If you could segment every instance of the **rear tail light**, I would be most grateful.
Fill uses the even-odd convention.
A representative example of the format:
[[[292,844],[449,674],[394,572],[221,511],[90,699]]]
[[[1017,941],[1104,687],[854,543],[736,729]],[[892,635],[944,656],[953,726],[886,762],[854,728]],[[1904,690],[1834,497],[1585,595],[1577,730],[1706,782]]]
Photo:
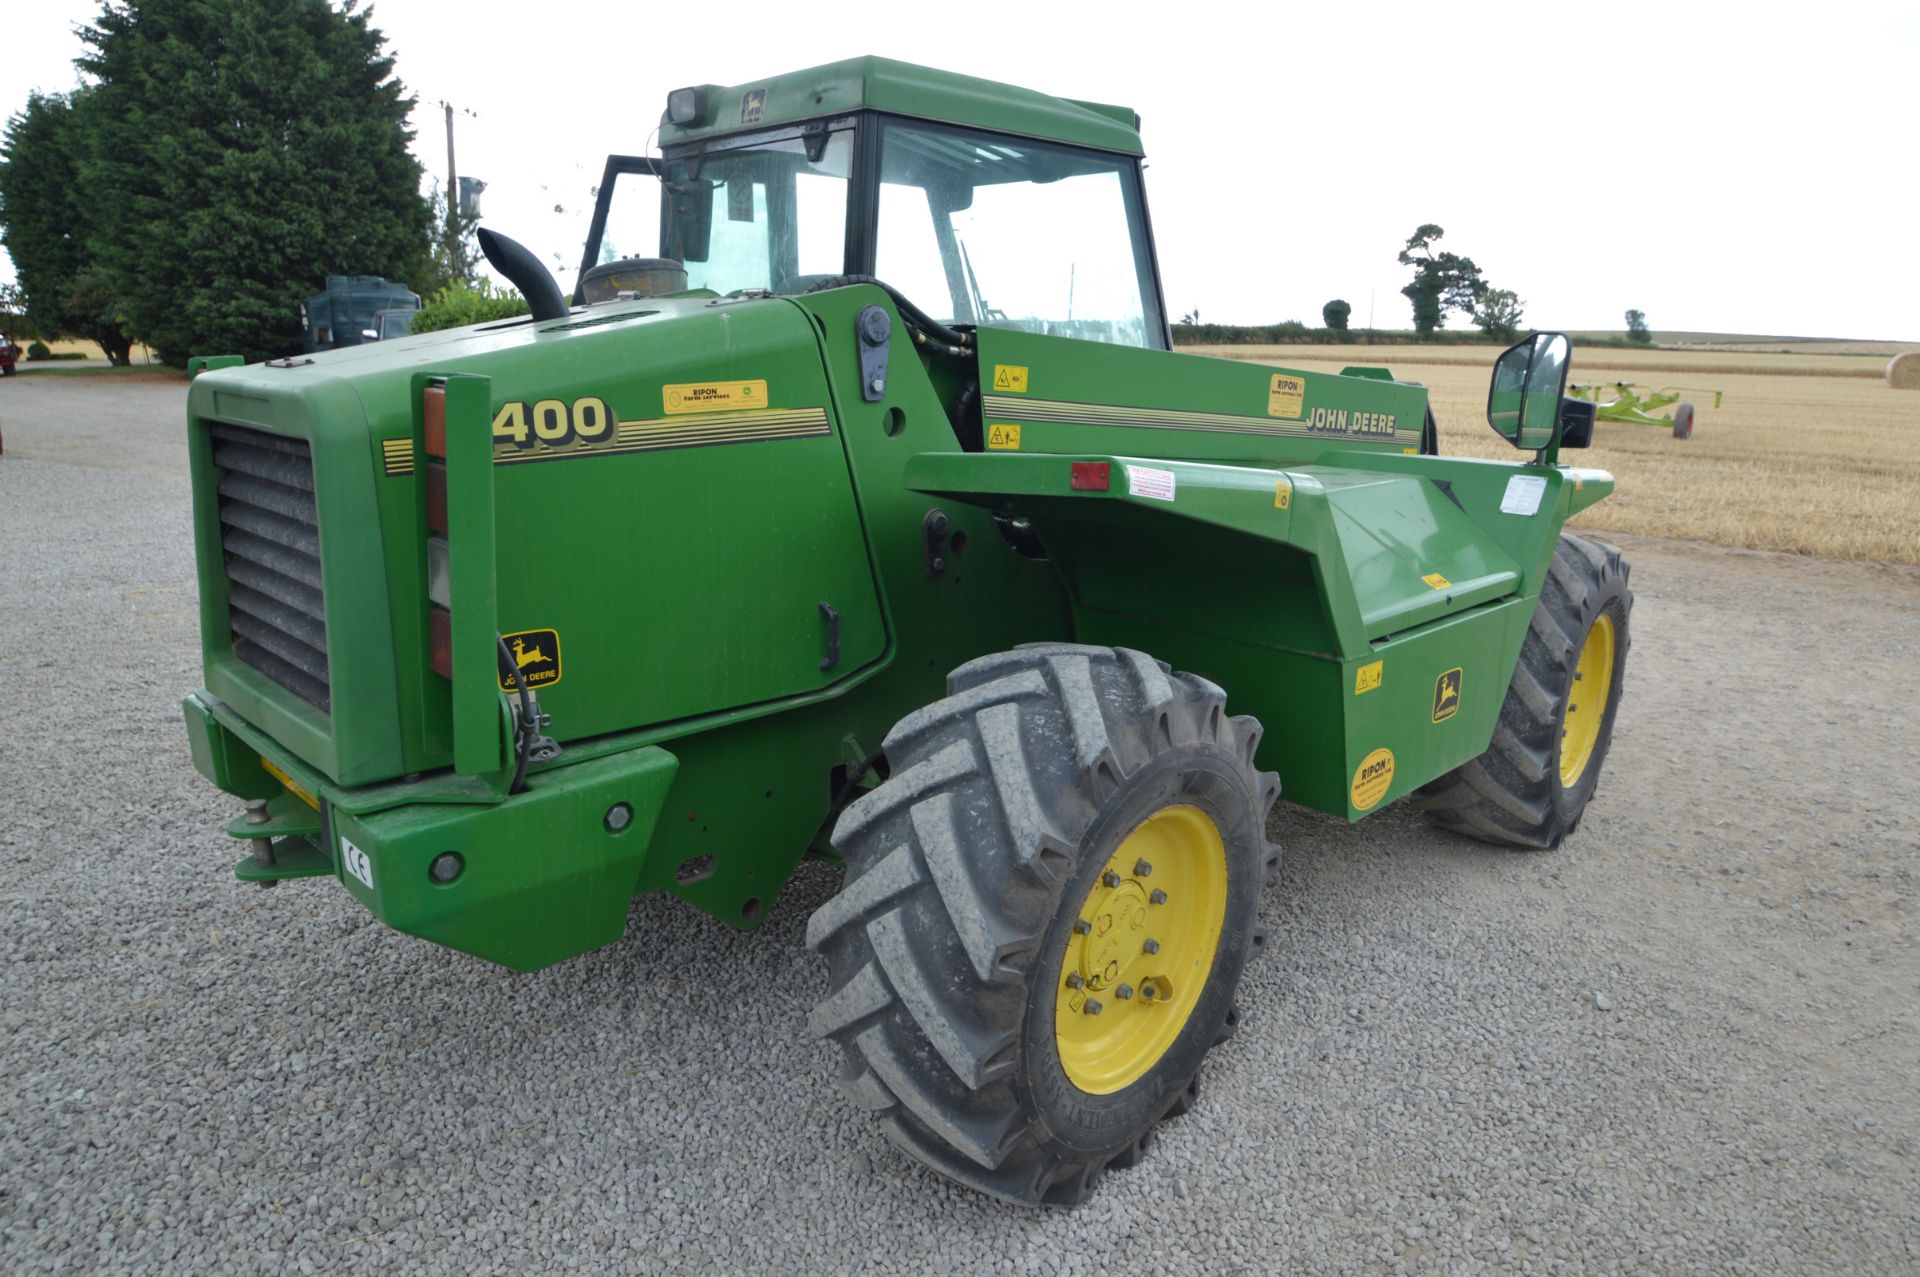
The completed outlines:
[[[432,531],[444,533],[448,530],[447,513],[447,475],[445,462],[441,460],[430,460],[425,463],[424,474],[427,528]]]
[[[445,430],[445,392],[443,386],[431,385],[425,389],[423,397],[424,439],[426,456],[444,459],[446,455]]]
[[[430,667],[437,673],[451,681],[453,673],[450,611],[437,606],[430,609],[429,618]]]
[[[426,521],[430,533],[426,543],[428,573],[430,665],[433,670],[450,681],[453,677],[450,601],[450,563],[447,533],[446,408],[444,387],[430,384],[423,392],[422,410],[424,429]]]
[[[1108,491],[1110,486],[1110,462],[1073,462],[1071,465],[1070,488],[1075,491]]]

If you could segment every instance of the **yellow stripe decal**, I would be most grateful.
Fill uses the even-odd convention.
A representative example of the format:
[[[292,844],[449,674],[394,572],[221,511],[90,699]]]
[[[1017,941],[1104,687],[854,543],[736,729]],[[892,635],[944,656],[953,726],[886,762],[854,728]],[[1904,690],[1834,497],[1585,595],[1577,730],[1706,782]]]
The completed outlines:
[[[411,438],[396,438],[381,441],[384,470],[386,474],[392,476],[413,474],[415,460],[414,445]]]
[[[575,440],[564,445],[529,447],[523,453],[509,445],[496,445],[495,463],[502,465],[662,450],[819,437],[831,433],[825,407],[702,412],[698,414],[620,421],[603,439]]]

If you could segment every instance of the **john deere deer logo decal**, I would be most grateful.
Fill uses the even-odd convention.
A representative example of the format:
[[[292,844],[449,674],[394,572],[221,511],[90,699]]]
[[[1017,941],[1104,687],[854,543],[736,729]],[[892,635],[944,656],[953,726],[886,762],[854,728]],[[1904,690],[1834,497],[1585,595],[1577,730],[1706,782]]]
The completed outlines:
[[[509,652],[500,654],[498,663],[501,689],[510,692],[518,690],[514,675],[516,670],[529,689],[540,688],[559,682],[561,674],[560,646],[557,631],[550,629],[538,629],[504,635]]]
[[[1436,682],[1431,721],[1438,724],[1454,716],[1459,708],[1463,673],[1461,668],[1456,667],[1441,673]]]

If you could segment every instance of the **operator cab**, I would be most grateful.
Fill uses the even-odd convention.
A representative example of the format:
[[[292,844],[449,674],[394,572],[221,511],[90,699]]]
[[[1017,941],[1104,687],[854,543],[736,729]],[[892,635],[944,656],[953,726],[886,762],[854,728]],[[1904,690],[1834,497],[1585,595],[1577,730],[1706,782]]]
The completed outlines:
[[[944,77],[946,93],[902,93],[901,64],[868,57],[747,87],[676,89],[662,122],[662,157],[609,157],[573,300],[583,303],[683,289],[798,295],[846,275],[876,276],[935,319],[958,327],[993,327],[1155,349],[1171,348],[1142,188],[1137,128],[1119,122],[1130,111],[1033,95],[1006,101],[1011,90],[958,76]],[[969,113],[1004,125],[1049,130],[1045,137],[958,121]],[[938,109],[939,121],[902,112]],[[929,72],[911,68],[922,87]]]

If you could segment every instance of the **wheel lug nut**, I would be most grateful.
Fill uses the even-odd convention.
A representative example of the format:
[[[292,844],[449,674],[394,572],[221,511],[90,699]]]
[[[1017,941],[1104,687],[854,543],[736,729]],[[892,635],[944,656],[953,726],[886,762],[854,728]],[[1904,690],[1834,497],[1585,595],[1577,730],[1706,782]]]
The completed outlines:
[[[1157,905],[1162,905],[1166,903],[1167,899],[1167,895],[1164,890],[1156,889],[1150,894],[1150,903]]]
[[[1091,929],[1091,925],[1087,920],[1081,919],[1076,919],[1073,928],[1074,933],[1080,935],[1086,935],[1090,933]]]
[[[1145,877],[1151,875],[1152,869],[1151,864],[1143,859],[1136,861],[1133,871],[1135,876],[1140,877]]]
[[[1104,885],[1110,888],[1118,887],[1121,881],[1120,876],[1115,872],[1109,870],[1102,875],[1102,881]]]
[[[1080,988],[1085,984],[1084,979],[1079,972],[1070,972],[1065,979],[1065,984],[1071,988]]]
[[[1103,1009],[1102,1005],[1097,999],[1089,998],[1085,1001],[1083,1009],[1085,1014],[1092,1015],[1100,1015]]]
[[[1151,999],[1155,997],[1155,989],[1151,982],[1142,984],[1141,993],[1144,998]]]
[[[1149,938],[1144,941],[1142,945],[1143,951],[1149,955],[1156,954],[1160,951],[1161,946],[1157,940]]]
[[[1115,996],[1122,1000],[1130,1000],[1133,995],[1133,990],[1131,986],[1125,983],[1120,983],[1115,990]]]

